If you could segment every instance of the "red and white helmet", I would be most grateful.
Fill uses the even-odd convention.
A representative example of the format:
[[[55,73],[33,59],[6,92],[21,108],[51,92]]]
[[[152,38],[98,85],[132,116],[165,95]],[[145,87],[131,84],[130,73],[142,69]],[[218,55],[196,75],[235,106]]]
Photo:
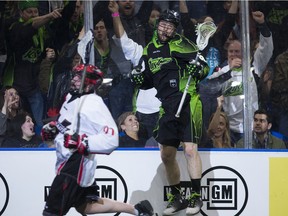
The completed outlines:
[[[87,86],[92,84],[94,87],[94,89],[96,89],[102,84],[103,78],[103,72],[97,67],[93,65],[89,64],[89,65],[88,65],[81,64],[77,65],[72,69],[73,77],[77,75],[78,76],[81,78],[82,78],[83,72],[86,66],[86,72],[84,84],[84,88]]]

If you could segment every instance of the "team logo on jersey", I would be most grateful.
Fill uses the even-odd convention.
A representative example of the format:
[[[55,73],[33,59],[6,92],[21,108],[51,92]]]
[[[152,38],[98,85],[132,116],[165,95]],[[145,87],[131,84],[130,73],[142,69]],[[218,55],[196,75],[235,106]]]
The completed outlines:
[[[0,196],[0,215],[5,215],[2,213],[4,213],[6,208],[8,204],[9,198],[9,188],[6,180],[4,176],[0,173],[0,193],[1,191]]]
[[[170,81],[169,79],[170,87],[175,88],[177,87],[177,83],[176,79],[171,79]]]
[[[234,96],[243,95],[244,93],[243,86],[243,82],[235,81],[229,81],[224,87],[222,91],[222,93],[224,97],[230,96]]]
[[[154,59],[150,58],[148,61],[149,67],[152,73],[156,73],[156,72],[160,71],[160,70],[162,66],[162,65],[170,63],[172,60],[172,58],[166,58],[158,57],[160,58],[156,58]]]
[[[28,62],[34,63],[38,61],[39,59],[40,54],[41,56],[41,51],[40,49],[31,47],[22,57],[22,60],[25,61],[30,61]]]

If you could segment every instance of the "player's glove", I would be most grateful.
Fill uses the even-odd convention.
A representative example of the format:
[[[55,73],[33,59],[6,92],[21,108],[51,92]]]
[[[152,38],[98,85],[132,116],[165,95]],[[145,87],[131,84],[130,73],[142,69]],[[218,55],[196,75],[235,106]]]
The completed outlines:
[[[76,133],[72,134],[69,133],[69,132],[64,134],[64,147],[71,149],[77,149],[78,152],[83,155],[88,155],[89,153],[88,138],[86,134],[84,134],[81,136]]]
[[[138,66],[134,68],[131,73],[131,78],[132,82],[133,82],[137,85],[142,85],[142,84],[144,81],[144,75],[141,71],[141,67],[138,67]]]
[[[205,67],[207,67],[207,63],[205,59],[202,55],[199,55],[197,60],[191,60],[187,66],[186,65],[186,69],[189,75],[193,76],[194,79],[198,80],[202,80],[206,75]]]
[[[48,123],[43,126],[41,132],[41,136],[44,142],[45,141],[50,141],[54,140],[57,134],[58,134],[58,130],[56,126],[57,122],[56,121],[52,121]]]

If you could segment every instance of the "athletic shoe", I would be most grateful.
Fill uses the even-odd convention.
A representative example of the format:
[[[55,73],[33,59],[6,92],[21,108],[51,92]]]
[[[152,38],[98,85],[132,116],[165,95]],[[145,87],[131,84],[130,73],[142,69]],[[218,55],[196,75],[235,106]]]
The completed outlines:
[[[188,199],[189,203],[188,207],[186,211],[186,215],[194,215],[200,212],[201,207],[203,206],[203,202],[201,198],[201,195],[197,193],[193,193]]]
[[[152,206],[148,200],[145,200],[141,201],[133,207],[136,207],[134,208],[138,210],[138,216],[152,216],[154,213],[153,207]]]
[[[169,194],[167,194],[168,198],[168,202],[169,202],[166,208],[163,212],[163,215],[173,215],[184,209],[186,209],[188,205],[188,200],[184,199],[180,194],[175,195]]]

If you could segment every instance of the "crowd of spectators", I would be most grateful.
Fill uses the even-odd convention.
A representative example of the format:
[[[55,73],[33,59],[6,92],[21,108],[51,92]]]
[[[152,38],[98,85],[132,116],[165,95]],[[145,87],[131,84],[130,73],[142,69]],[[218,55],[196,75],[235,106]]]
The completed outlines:
[[[84,35],[84,9],[82,1],[41,1],[27,0],[25,1],[0,1],[0,80],[1,84],[0,147],[26,147],[51,146],[38,140],[44,119],[56,118],[69,88],[72,68],[82,61],[77,51],[77,45]],[[240,0],[226,1],[145,1],[119,0],[119,14],[127,36],[145,48],[151,38],[160,13],[166,9],[171,9],[180,13],[181,24],[177,31],[195,43],[197,37],[195,30],[197,25],[207,21],[212,22],[217,26],[217,30],[202,53],[210,67],[209,76],[198,84],[198,89],[203,105],[204,136],[200,147],[217,148],[226,148],[239,147],[236,143],[242,139],[244,118],[243,107],[243,93],[240,8]],[[155,89],[140,91],[130,79],[130,72],[138,66],[131,60],[127,60],[122,50],[113,38],[114,33],[112,17],[108,7],[109,1],[93,1],[94,45],[95,65],[104,72],[104,78],[109,81],[100,87],[97,92],[103,99],[122,132],[122,147],[144,147],[147,140],[151,140],[161,109],[161,103],[155,96]],[[269,124],[265,137],[269,138],[272,132],[288,144],[288,60],[287,56],[288,42],[286,37],[288,29],[288,1],[250,1],[249,5],[250,15],[249,19],[251,44],[251,72],[249,81],[253,87],[252,103],[253,111],[264,110]],[[14,128],[20,128],[17,134]]]

